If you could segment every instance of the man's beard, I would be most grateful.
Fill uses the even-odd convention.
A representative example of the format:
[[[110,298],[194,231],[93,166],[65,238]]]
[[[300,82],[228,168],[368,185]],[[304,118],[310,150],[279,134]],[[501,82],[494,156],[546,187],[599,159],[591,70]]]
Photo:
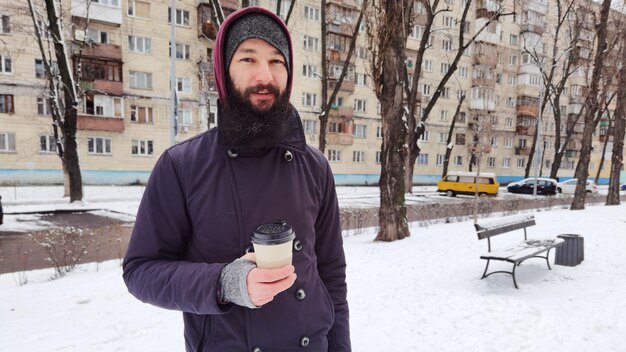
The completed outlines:
[[[233,147],[251,149],[263,149],[275,146],[284,138],[288,131],[290,110],[289,98],[286,91],[281,95],[277,87],[270,85],[259,85],[246,89],[243,93],[233,87],[232,83],[228,79],[227,86],[229,95],[228,100],[223,106],[223,110],[219,120],[218,130],[223,144]],[[274,97],[274,102],[272,106],[266,109],[261,109],[253,105],[250,99],[250,94],[264,89],[268,90]]]

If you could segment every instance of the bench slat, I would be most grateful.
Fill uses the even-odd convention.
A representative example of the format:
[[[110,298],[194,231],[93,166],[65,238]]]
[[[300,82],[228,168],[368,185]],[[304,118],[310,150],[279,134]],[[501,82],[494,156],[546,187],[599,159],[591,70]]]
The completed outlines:
[[[495,252],[490,252],[485,254],[480,257],[482,259],[486,259],[505,260],[513,262],[519,262],[561,245],[565,242],[562,238],[557,238],[553,240],[545,240],[541,241],[535,240],[531,240],[523,242],[513,247]]]
[[[475,226],[479,240],[491,237],[497,235],[513,231],[536,225],[534,217],[533,218],[525,221],[491,228],[486,228],[476,223]]]

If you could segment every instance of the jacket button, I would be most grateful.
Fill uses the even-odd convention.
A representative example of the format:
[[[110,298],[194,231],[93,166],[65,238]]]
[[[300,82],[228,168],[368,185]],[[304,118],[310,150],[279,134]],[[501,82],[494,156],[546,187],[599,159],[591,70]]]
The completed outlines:
[[[285,152],[284,157],[286,161],[291,162],[293,159],[293,155],[289,150]]]
[[[254,352],[262,352],[261,348],[259,347],[253,347],[255,348],[251,351]]]
[[[295,240],[293,246],[294,250],[297,251],[301,251],[303,247],[302,242],[299,240]]]
[[[238,149],[234,148],[229,148],[227,152],[229,157],[233,159],[237,158],[239,154],[239,153]]]
[[[306,294],[304,290],[301,288],[296,291],[296,298],[301,301],[305,299],[306,298]]]
[[[254,246],[250,245],[246,247],[245,246],[244,253],[245,254],[249,253],[254,252],[253,247]]]
[[[303,336],[300,341],[300,346],[303,347],[307,347],[309,345],[310,341],[310,340],[307,336]]]

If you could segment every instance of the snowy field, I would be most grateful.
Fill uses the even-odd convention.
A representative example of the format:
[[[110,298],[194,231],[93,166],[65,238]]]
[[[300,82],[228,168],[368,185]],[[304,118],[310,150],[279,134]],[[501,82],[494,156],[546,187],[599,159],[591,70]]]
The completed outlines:
[[[514,289],[510,275],[495,275],[479,280],[485,265],[478,257],[486,251],[487,243],[478,240],[471,222],[432,225],[428,227],[412,227],[412,237],[392,243],[373,243],[373,230],[356,235],[346,235],[345,242],[353,350],[357,352],[408,351],[625,351],[626,321],[626,276],[623,271],[626,266],[626,205],[612,207],[590,206],[584,211],[559,210],[536,212],[537,225],[529,230],[529,238],[551,238],[560,233],[582,234],[585,239],[585,261],[577,267],[554,266],[550,272],[542,259],[529,260],[516,269],[520,290]],[[179,312],[167,311],[141,303],[128,294],[121,278],[120,260],[114,260],[99,265],[87,265],[61,279],[50,280],[51,270],[44,270],[0,275],[0,351],[184,351],[182,318]],[[502,236],[517,241],[523,236],[514,233]],[[25,278],[29,282],[19,287],[17,282]],[[496,241],[493,246],[504,245],[503,241]]]

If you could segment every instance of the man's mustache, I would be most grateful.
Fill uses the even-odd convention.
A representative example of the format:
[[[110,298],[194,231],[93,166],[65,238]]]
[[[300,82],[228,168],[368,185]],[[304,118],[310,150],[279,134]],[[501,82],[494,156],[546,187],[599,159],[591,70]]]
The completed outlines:
[[[280,93],[279,88],[270,84],[258,84],[258,85],[245,89],[243,96],[248,99],[249,98],[251,94],[264,90],[266,90],[276,98],[278,98],[278,97]]]

